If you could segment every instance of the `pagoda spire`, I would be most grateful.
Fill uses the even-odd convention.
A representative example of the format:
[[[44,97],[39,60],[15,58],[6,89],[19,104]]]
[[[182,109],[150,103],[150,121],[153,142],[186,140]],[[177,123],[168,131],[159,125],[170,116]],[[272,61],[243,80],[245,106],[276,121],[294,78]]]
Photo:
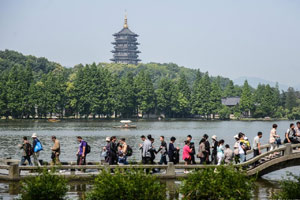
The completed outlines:
[[[127,19],[127,14],[126,12],[124,22],[124,26],[122,27],[127,28],[128,28]]]

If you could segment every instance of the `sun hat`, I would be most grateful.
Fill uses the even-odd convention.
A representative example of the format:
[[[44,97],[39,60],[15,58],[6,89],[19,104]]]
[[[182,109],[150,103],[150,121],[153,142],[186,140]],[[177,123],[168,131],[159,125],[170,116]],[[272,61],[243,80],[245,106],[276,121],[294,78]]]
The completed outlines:
[[[106,141],[109,142],[110,141],[110,137],[106,137]]]
[[[217,140],[217,136],[215,134],[214,136],[213,134],[212,139]]]
[[[33,133],[32,136],[32,138],[37,138],[37,134],[35,133]]]

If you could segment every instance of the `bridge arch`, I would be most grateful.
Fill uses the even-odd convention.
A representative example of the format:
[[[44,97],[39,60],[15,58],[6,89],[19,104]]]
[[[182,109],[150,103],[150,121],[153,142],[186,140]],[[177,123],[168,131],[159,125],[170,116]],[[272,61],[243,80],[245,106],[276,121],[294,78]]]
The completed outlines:
[[[289,167],[296,166],[300,166],[300,153],[292,153],[294,154],[287,155],[273,159],[269,161],[265,162],[258,166],[254,168],[247,171],[247,173],[249,176],[253,176],[258,175],[259,177],[272,172]]]

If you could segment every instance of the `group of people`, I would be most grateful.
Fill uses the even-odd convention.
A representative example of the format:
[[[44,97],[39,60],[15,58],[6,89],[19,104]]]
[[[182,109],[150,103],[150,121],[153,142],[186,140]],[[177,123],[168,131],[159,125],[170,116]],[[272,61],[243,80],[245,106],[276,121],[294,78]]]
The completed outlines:
[[[31,164],[32,166],[31,157],[32,156],[34,160],[34,165],[39,166],[43,165],[42,164],[39,159],[40,152],[44,149],[43,148],[42,144],[39,140],[36,133],[33,133],[32,136],[32,146],[30,143],[26,135],[23,138],[23,143],[19,145],[18,145],[22,151],[21,165],[25,165],[26,160],[30,166]],[[56,139],[56,136],[51,136],[51,139],[53,143],[53,145],[51,148],[51,157],[52,161],[51,164],[59,164],[60,162],[59,158],[60,152],[60,143],[58,139]]]
[[[212,140],[210,143],[208,134],[204,134],[199,143],[198,150],[197,152],[191,135],[186,136],[185,144],[182,150],[182,159],[185,163],[185,165],[196,164],[196,158],[200,158],[200,164],[208,164],[221,165],[222,163],[227,164],[234,162],[239,163],[245,162],[246,160],[247,151],[253,148],[253,157],[257,156],[261,154],[261,140],[263,133],[258,131],[257,136],[254,137],[252,146],[252,148],[248,139],[244,133],[241,132],[234,136],[235,140],[235,143],[232,151],[227,143],[225,146],[225,141],[222,139],[218,140],[216,135],[211,136]],[[160,136],[160,144],[158,149],[155,148],[154,143],[154,138],[150,135],[145,136],[143,134],[141,137],[142,142],[139,146],[141,152],[142,164],[155,164],[155,159],[158,153],[160,157],[158,164],[167,164],[168,161],[175,164],[179,163],[179,155],[180,148],[174,145],[176,138],[172,135],[168,146],[164,136]],[[133,154],[132,148],[126,143],[126,139],[122,138],[117,142],[117,136],[106,137],[106,145],[103,147],[101,156],[105,158],[105,161],[110,165],[122,164],[127,165],[128,163],[127,159]],[[33,156],[34,164],[38,166],[42,166],[39,160],[39,154],[43,149],[42,144],[39,140],[35,132],[32,136],[32,146],[25,135],[23,138],[23,144],[18,146],[23,150],[21,162],[23,166],[27,160],[29,165],[32,165],[31,156]],[[91,151],[91,147],[87,143],[80,135],[77,138],[79,145],[76,155],[77,155],[77,165],[86,165],[86,155]],[[286,132],[285,135],[284,143],[300,143],[300,122],[296,122],[296,126],[292,123]],[[282,143],[280,137],[277,133],[278,124],[273,124],[270,134],[269,143],[272,151]],[[60,143],[56,136],[52,136],[53,145],[51,148],[51,154],[52,164],[59,164],[60,148]],[[269,156],[272,157],[277,155],[275,154]]]

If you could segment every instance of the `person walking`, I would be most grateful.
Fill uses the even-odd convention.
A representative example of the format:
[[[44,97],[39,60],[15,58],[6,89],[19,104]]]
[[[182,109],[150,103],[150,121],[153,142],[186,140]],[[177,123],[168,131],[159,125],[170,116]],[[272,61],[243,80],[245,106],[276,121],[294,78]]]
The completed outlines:
[[[23,139],[23,144],[19,145],[20,149],[22,149],[23,150],[22,155],[21,161],[21,165],[25,165],[25,161],[27,160],[29,165],[32,166],[31,158],[32,152],[33,154],[33,149],[26,136],[24,136]]]
[[[33,144],[33,151],[34,165],[39,166],[41,166],[41,164],[39,160],[39,155],[41,150],[43,150],[42,145],[38,138],[37,139],[37,134],[35,133],[32,134]]]
[[[234,154],[232,150],[231,150],[229,145],[227,144],[225,145],[224,156],[224,160],[225,164],[231,164],[233,162]]]
[[[150,135],[148,135],[147,138],[143,135],[142,134],[141,138],[143,142],[144,143],[140,144],[140,148],[142,152],[142,163],[145,164],[150,164],[150,162],[151,154],[149,150],[150,150],[152,145],[150,139],[153,137]]]
[[[109,163],[109,158],[110,146],[110,142],[111,138],[110,137],[106,137],[106,145],[107,146],[103,147],[102,154],[105,159],[105,162],[108,163]]]
[[[217,150],[218,144],[217,137],[218,136],[214,135],[212,137],[212,149],[211,160],[212,164],[215,164],[215,166],[218,162],[217,154]]]
[[[167,144],[164,139],[164,136],[160,136],[161,145],[160,146],[157,152],[160,152],[161,153],[161,157],[159,163],[160,165],[163,164],[167,165],[167,154],[168,150],[167,148]]]
[[[240,140],[239,142],[239,137],[240,136],[236,135],[234,137],[236,141],[234,145],[234,158],[235,164],[236,164],[240,163],[239,152],[239,146]]]
[[[109,165],[116,165],[118,161],[118,157],[117,155],[118,149],[118,145],[116,143],[116,136],[112,136],[110,140],[110,143],[108,157]]]
[[[254,137],[253,144],[253,157],[255,157],[261,154],[261,144],[260,140],[262,137],[262,132],[258,132],[257,134],[258,135]],[[258,163],[258,162],[257,160],[254,165],[255,167]]]
[[[239,153],[240,163],[242,163],[246,161],[246,144],[243,142],[244,140],[245,135],[244,134],[240,132],[238,135],[239,139]]]
[[[174,143],[176,140],[176,139],[173,135],[170,139],[169,148],[168,154],[169,158],[169,162],[173,162],[175,165],[177,162],[176,155],[179,149],[178,147],[176,148],[175,149]]]
[[[221,165],[222,162],[224,158],[224,140],[220,140],[218,143],[217,150],[217,161],[218,159],[217,165]]]
[[[60,155],[60,143],[58,139],[57,140],[56,136],[52,136],[51,138],[53,143],[54,143],[52,147],[51,148],[52,153],[51,155],[52,163],[50,164],[55,165],[59,165],[60,163],[59,157]]]
[[[125,165],[128,165],[127,158],[126,153],[127,155],[127,144],[125,140],[125,138],[121,138],[120,143],[119,141],[120,145],[119,146],[120,148],[119,152],[120,152],[118,162]]]
[[[276,141],[276,139],[280,137],[281,136],[277,135],[277,130],[276,132],[277,126],[277,124],[273,124],[273,126],[271,127],[273,127],[270,132],[269,145],[270,143],[270,151],[274,150],[277,146]],[[275,156],[275,152],[274,154],[270,154],[269,158],[271,159],[272,158]]]
[[[191,154],[190,152],[191,158],[191,164],[196,164],[195,159],[195,154],[196,150],[195,152],[195,145],[193,141],[192,143],[192,136],[190,135],[187,136],[187,141],[189,141],[190,149],[192,149]]]
[[[184,161],[186,166],[187,165],[191,164],[191,157],[192,149],[190,147],[190,141],[188,140],[185,141],[185,146],[183,148],[183,153],[182,158]],[[187,168],[186,170],[185,168],[184,173],[188,173]]]
[[[77,140],[79,144],[79,147],[77,153],[76,152],[77,158],[77,165],[85,165],[86,163],[86,157],[87,143],[83,140],[81,136],[77,136]]]
[[[110,137],[106,137],[106,145],[102,147],[100,158],[101,161],[102,159],[103,158],[104,158],[104,162],[108,163],[108,151],[110,143]]]
[[[199,147],[197,157],[200,158],[200,164],[204,164],[206,161],[206,155],[207,153],[205,148],[205,144],[206,140],[203,138],[202,138],[199,144]]]
[[[210,144],[208,140],[208,138],[209,138],[207,134],[204,134],[203,137],[205,140],[205,146],[206,152],[206,156],[205,160],[206,164],[210,164],[209,158],[211,150],[210,152]]]
[[[155,160],[154,162],[156,156],[154,155],[158,153],[157,152],[154,146],[154,140],[155,142],[154,138],[151,137],[150,139],[151,143],[151,148],[149,149],[150,155],[150,164],[155,164]]]

